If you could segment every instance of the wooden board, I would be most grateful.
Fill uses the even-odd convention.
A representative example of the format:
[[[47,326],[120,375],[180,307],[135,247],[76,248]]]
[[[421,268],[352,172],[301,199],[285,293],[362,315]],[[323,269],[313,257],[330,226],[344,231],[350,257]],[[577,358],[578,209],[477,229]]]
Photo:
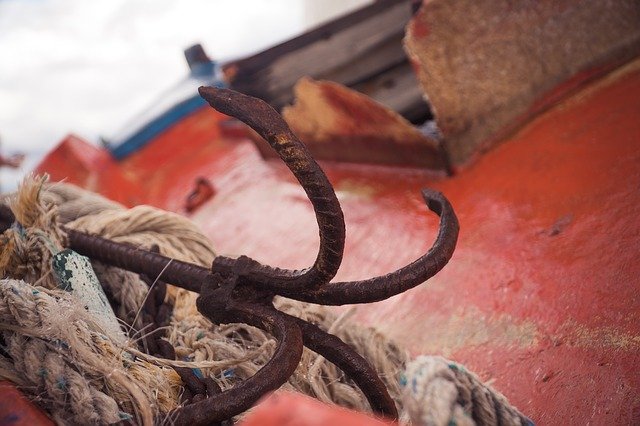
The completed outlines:
[[[290,103],[293,97],[292,88],[301,77],[307,76],[318,79],[332,80],[357,89],[365,87],[367,82],[381,77],[391,70],[395,73],[386,79],[398,80],[396,92],[401,89],[407,93],[405,97],[391,96],[389,91],[381,90],[374,84],[368,87],[368,94],[375,99],[411,119],[424,120],[430,113],[402,46],[404,30],[412,15],[411,0],[382,0],[253,56],[225,65],[226,72],[230,77],[230,85],[233,89],[264,99],[279,109]]]

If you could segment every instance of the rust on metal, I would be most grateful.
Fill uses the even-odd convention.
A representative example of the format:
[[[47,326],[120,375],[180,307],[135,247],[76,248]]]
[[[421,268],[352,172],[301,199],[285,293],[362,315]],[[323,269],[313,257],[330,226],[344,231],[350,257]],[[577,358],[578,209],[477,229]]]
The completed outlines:
[[[435,242],[427,253],[408,265],[386,275],[355,282],[330,282],[341,264],[345,241],[345,226],[342,211],[334,190],[323,171],[276,111],[263,101],[225,89],[202,87],[200,93],[216,110],[240,119],[265,138],[297,178],[313,205],[320,232],[320,247],[315,263],[306,270],[285,270],[261,264],[245,255],[236,259],[218,256],[209,269],[163,256],[153,250],[147,251],[66,228],[71,248],[95,260],[151,277],[200,293],[196,302],[199,312],[215,323],[246,323],[264,330],[276,338],[278,345],[272,359],[253,376],[233,388],[222,392],[210,383],[186,371],[178,371],[185,384],[189,403],[178,408],[172,416],[178,424],[200,425],[224,421],[250,408],[266,393],[281,387],[295,370],[301,357],[303,345],[323,356],[338,366],[361,388],[375,413],[393,419],[397,418],[397,410],[383,383],[369,363],[340,339],[303,320],[285,314],[275,309],[271,302],[274,296],[279,295],[298,300],[329,305],[365,303],[386,299],[421,284],[442,269],[452,256],[457,241],[459,225],[452,206],[440,192],[424,189],[422,195],[429,209],[440,216],[440,228]],[[0,205],[0,230],[12,225],[14,218],[8,207]],[[175,354],[159,338],[153,347],[163,356],[171,359]],[[156,295],[148,307],[150,315],[159,316],[160,296]]]
[[[288,271],[261,265],[256,262],[253,270],[244,275],[263,281],[268,278],[272,286],[284,289],[315,287],[334,278],[342,259],[345,237],[345,227],[343,214],[335,193],[325,174],[305,147],[292,132],[279,114],[266,102],[231,90],[211,87],[201,87],[199,91],[201,96],[214,108],[220,112],[237,118],[248,125],[267,141],[285,163],[302,186],[313,206],[319,227],[320,239],[319,253],[313,266],[304,271]]]

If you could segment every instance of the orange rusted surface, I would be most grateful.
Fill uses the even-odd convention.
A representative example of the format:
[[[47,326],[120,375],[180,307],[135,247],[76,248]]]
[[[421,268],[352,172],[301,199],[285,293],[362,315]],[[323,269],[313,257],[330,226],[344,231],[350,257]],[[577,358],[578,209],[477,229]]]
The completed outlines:
[[[318,426],[329,425],[352,426],[391,426],[398,424],[394,422],[385,421],[366,415],[335,406],[325,404],[304,395],[288,392],[278,392],[265,399],[240,422],[240,426]]]
[[[54,423],[38,408],[29,401],[25,397],[14,385],[6,381],[0,381],[0,425],[7,426],[52,426]]]
[[[420,170],[322,163],[343,206],[347,228],[345,259],[336,279],[359,279],[385,273],[410,262],[430,247],[436,233],[437,217],[427,212],[418,191],[425,186],[441,190],[451,201],[460,219],[461,229],[457,251],[447,268],[426,284],[389,300],[358,308],[358,321],[381,329],[415,353],[442,354],[464,364],[492,384],[538,424],[640,424],[640,354],[640,264],[637,259],[640,248],[640,66],[638,60],[552,108],[453,178],[444,179]],[[127,204],[148,203],[180,213],[196,177],[203,176],[215,186],[217,195],[189,216],[209,235],[220,254],[244,254],[280,267],[299,268],[312,264],[319,244],[312,208],[288,170],[276,161],[264,161],[250,140],[226,134],[222,115],[203,109],[170,130],[157,144],[151,144],[127,160],[108,166],[96,189]],[[130,187],[118,187],[116,178],[136,182]],[[61,164],[44,162],[38,170],[46,171]]]

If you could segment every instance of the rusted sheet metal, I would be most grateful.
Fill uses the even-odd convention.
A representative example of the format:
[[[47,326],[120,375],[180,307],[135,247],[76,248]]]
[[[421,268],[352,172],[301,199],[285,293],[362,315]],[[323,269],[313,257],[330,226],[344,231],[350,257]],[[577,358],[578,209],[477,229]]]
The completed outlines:
[[[317,159],[322,160],[402,166],[410,166],[442,171],[445,167],[442,152],[437,141],[423,134],[400,115],[367,97],[336,83],[327,81],[316,81],[306,78],[300,80],[295,87],[295,104],[283,109],[283,115],[291,128],[303,141]],[[264,148],[260,150],[269,155]]]
[[[447,194],[460,219],[461,231],[457,250],[447,268],[425,285],[370,307],[358,307],[358,321],[381,329],[415,353],[443,354],[465,364],[506,395],[513,404],[539,424],[634,424],[639,422],[640,300],[637,290],[640,265],[636,260],[640,239],[640,192],[636,189],[640,178],[640,62],[636,61],[549,110],[454,178],[436,177],[425,171],[398,168],[344,165],[329,162],[322,164],[343,208],[347,233],[344,260],[335,279],[356,280],[393,271],[426,251],[436,234],[437,220],[426,213],[418,192],[427,185]],[[262,262],[293,269],[306,267],[315,260],[319,242],[313,210],[287,168],[275,162],[264,161],[250,141],[229,130],[225,117],[210,110],[179,123],[158,141],[158,150],[146,148],[119,165],[118,173],[137,180],[136,187],[110,186],[117,169],[107,167],[106,177],[97,177],[100,193],[129,203],[147,203],[180,212],[196,177],[202,176],[215,183],[217,195],[190,216],[208,234],[219,253],[243,253]],[[53,163],[63,168],[56,175],[65,175],[63,162]],[[38,170],[50,169],[46,161]]]
[[[406,46],[446,141],[446,146],[454,165],[464,165],[476,153],[484,151],[502,140],[537,114],[557,102],[558,98],[640,54],[640,3],[634,0],[592,0],[534,1],[524,2],[460,0],[423,1],[423,6],[407,28]]]

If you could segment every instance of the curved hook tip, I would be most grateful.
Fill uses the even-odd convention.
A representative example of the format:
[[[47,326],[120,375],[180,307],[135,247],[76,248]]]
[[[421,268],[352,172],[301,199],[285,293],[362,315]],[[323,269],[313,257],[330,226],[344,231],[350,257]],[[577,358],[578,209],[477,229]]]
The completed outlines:
[[[431,189],[426,188],[421,191],[423,198],[429,209],[435,213],[439,216],[442,216],[443,211],[449,203],[448,201],[441,192]]]
[[[198,91],[199,95],[209,103],[217,103],[223,100],[227,101],[231,100],[234,94],[241,95],[237,92],[235,92],[228,89],[220,88],[212,86],[199,86]]]
[[[228,114],[232,113],[231,106],[240,103],[245,103],[251,100],[251,98],[236,92],[226,89],[209,86],[199,86],[198,91],[200,96],[215,109],[221,112]],[[241,99],[246,98],[248,99]]]
[[[270,143],[270,136],[277,134],[290,134],[291,132],[286,123],[275,110],[264,100],[229,89],[207,86],[202,86],[198,88],[199,95],[212,107],[216,110],[224,114],[238,119],[251,127]]]

